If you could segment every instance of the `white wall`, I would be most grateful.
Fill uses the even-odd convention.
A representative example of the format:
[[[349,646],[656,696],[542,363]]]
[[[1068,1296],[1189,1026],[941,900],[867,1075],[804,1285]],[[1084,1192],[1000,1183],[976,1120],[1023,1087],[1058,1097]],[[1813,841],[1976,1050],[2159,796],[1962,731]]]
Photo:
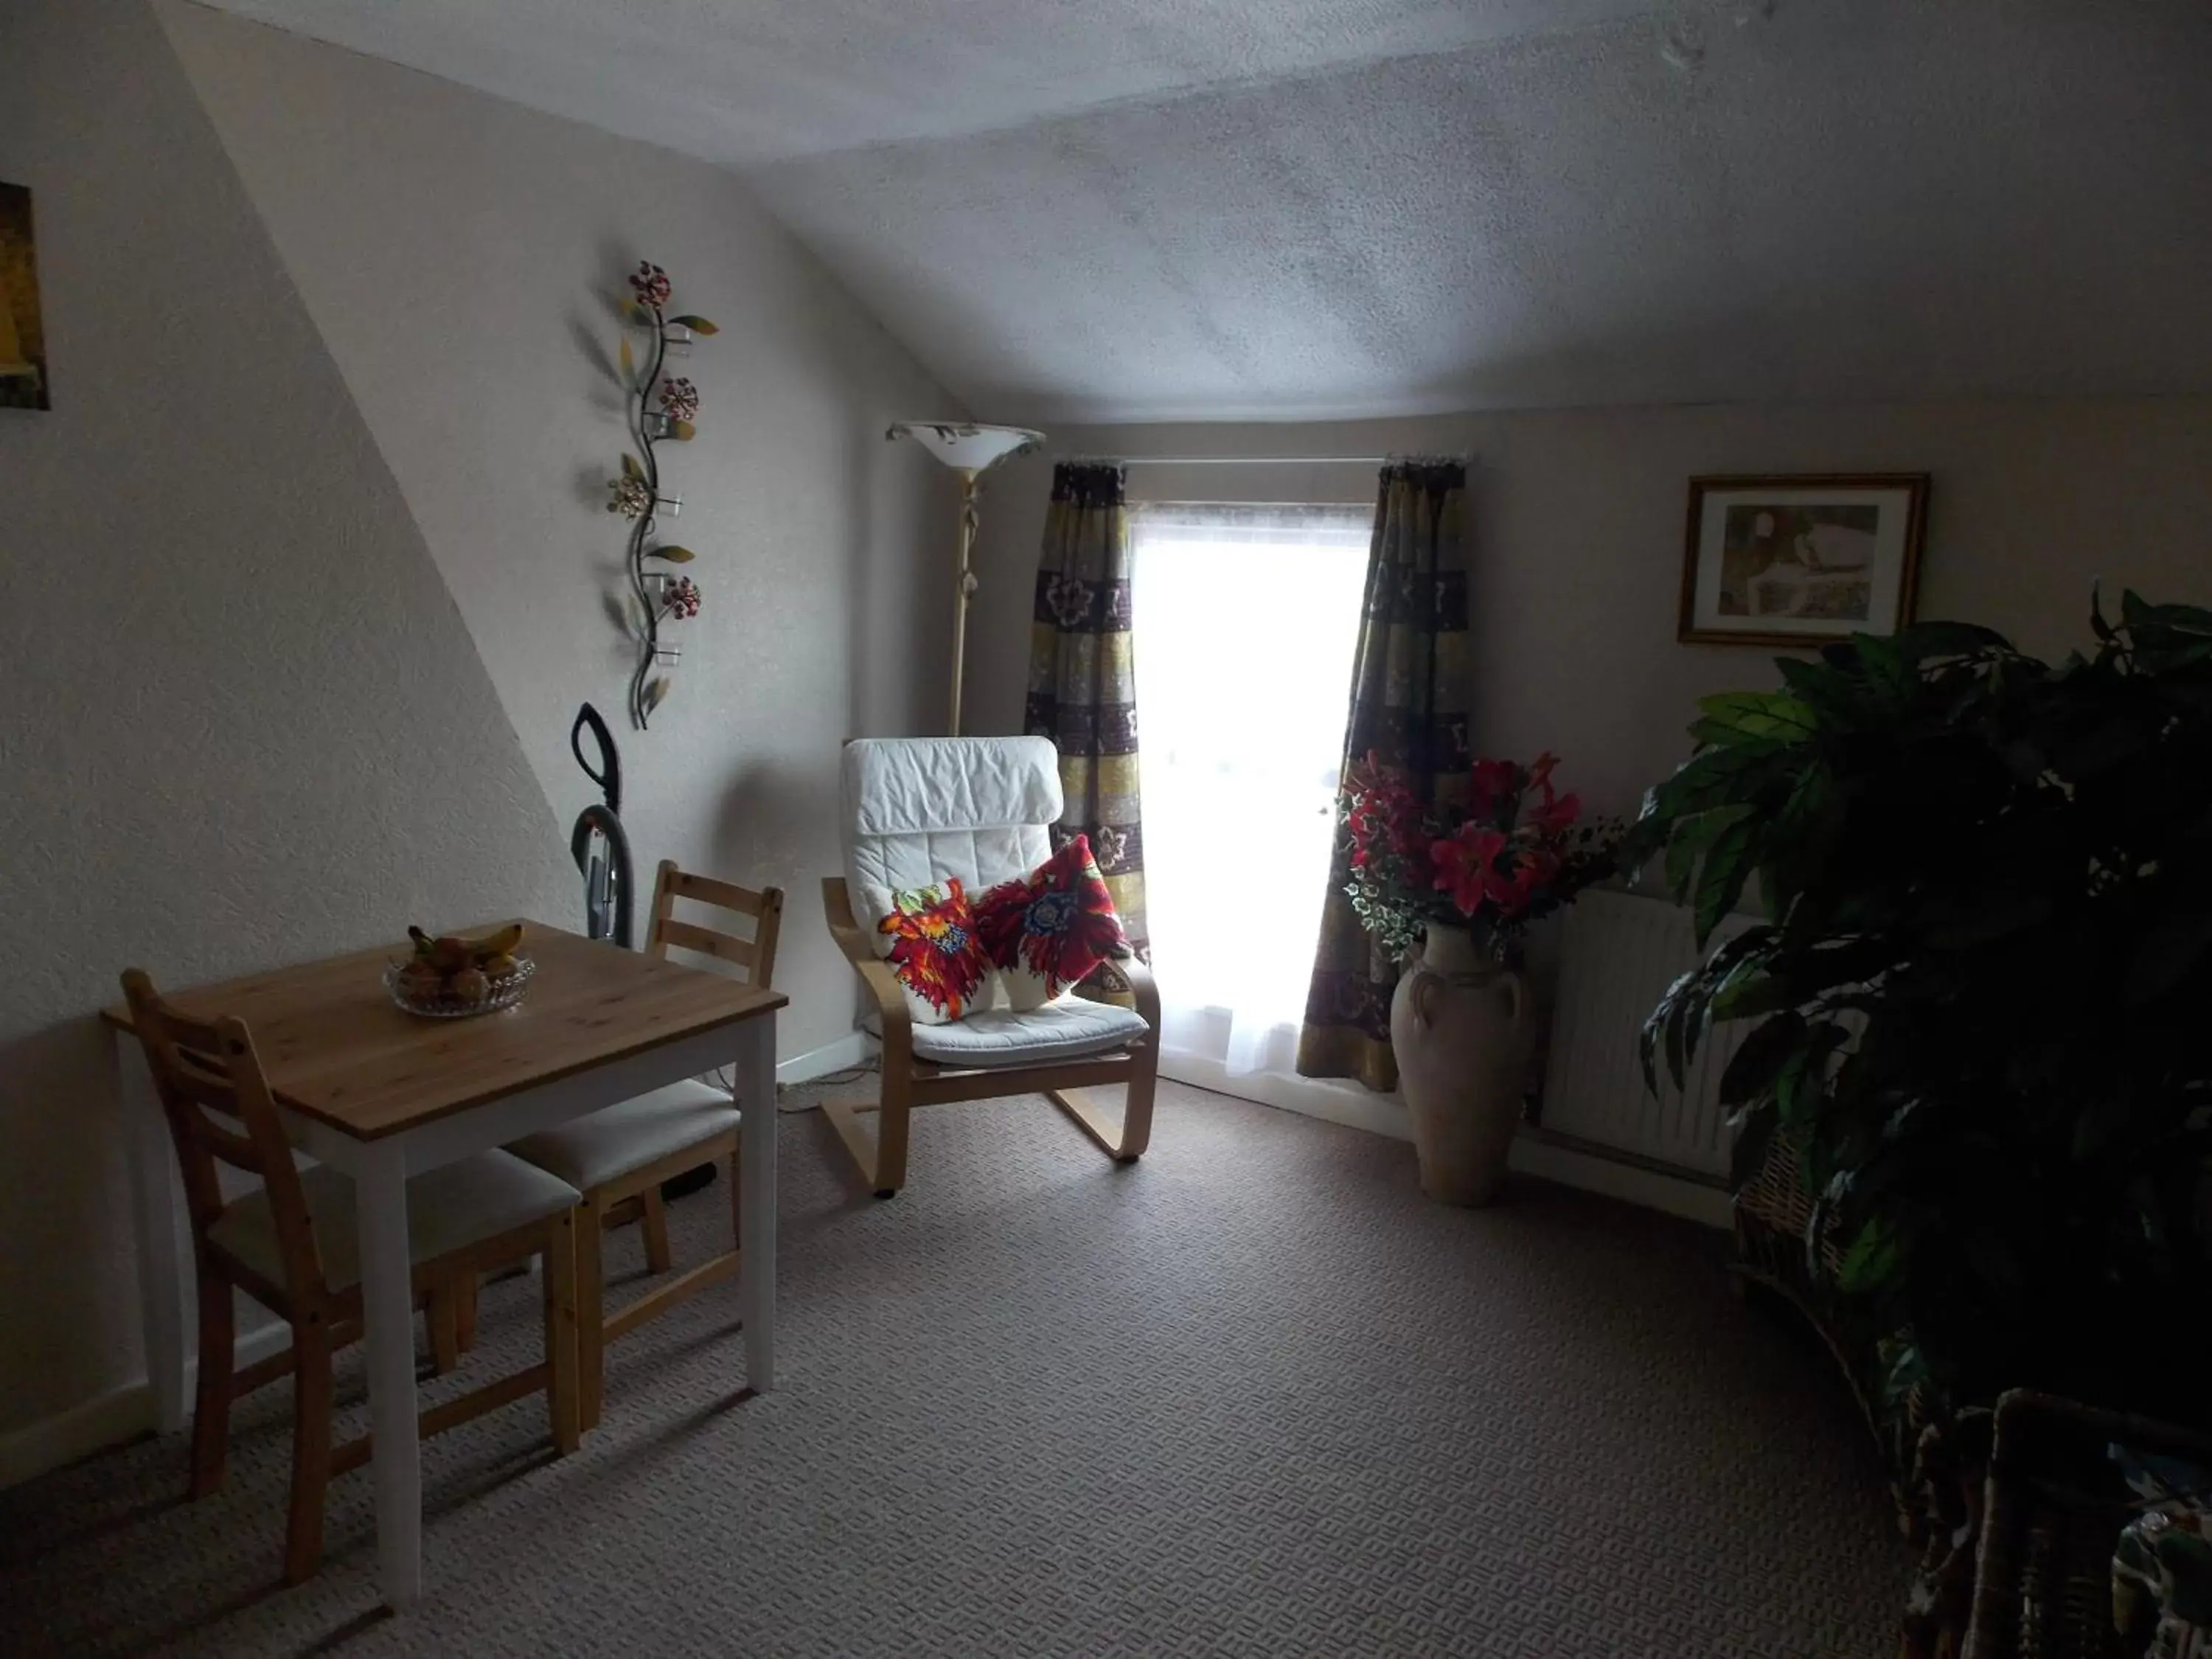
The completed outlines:
[[[799,1055],[852,1031],[854,984],[820,921],[817,878],[838,867],[835,768],[842,738],[939,730],[954,495],[951,476],[913,446],[884,442],[890,420],[959,410],[726,172],[386,64],[191,6],[164,0],[158,10],[443,572],[561,823],[594,796],[566,741],[577,703],[589,698],[617,727],[626,774],[625,815],[644,882],[663,856],[750,884],[782,884],[791,895],[776,981],[794,998],[779,1033],[784,1055]],[[618,590],[625,524],[602,510],[626,435],[611,366],[618,331],[612,301],[641,256],[671,271],[678,304],[722,325],[684,368],[702,391],[698,439],[659,451],[684,510],[668,527],[697,551],[704,614],[678,629],[686,650],[670,702],[642,735],[622,728],[630,654],[607,609]]]
[[[34,189],[54,409],[0,412],[0,889],[9,942],[0,994],[0,1437],[143,1376],[136,1282],[111,1051],[93,1011],[118,997],[117,973],[134,963],[173,985],[271,967],[397,937],[409,921],[451,925],[557,905],[568,888],[556,825],[419,532],[155,20],[139,0],[59,0],[0,9],[0,177]]]
[[[1525,411],[1382,422],[1055,428],[1046,453],[994,473],[978,561],[983,583],[969,638],[974,730],[1019,729],[1033,581],[1052,453],[1180,456],[1377,455],[1402,451],[1471,453],[1474,738],[1482,751],[1526,757],[1548,746],[1564,757],[1562,775],[1601,810],[1632,812],[1644,789],[1686,754],[1694,699],[1717,690],[1772,682],[1771,649],[1678,644],[1675,633],[1688,477],[1707,472],[1921,471],[1933,475],[1919,615],[1984,622],[2040,653],[2087,644],[2089,584],[2100,574],[2112,600],[2128,584],[2156,599],[2212,603],[2212,398],[1830,406],[1790,405]],[[1132,499],[1372,500],[1374,467],[1133,466]]]

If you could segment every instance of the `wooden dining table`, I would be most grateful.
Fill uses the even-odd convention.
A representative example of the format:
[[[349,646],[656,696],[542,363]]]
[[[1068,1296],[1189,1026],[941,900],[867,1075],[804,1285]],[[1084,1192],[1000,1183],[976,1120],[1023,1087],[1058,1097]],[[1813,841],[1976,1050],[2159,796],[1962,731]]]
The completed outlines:
[[[717,973],[657,958],[528,921],[522,948],[537,969],[521,1002],[497,1013],[462,1019],[421,1018],[394,1006],[381,982],[385,964],[409,954],[404,943],[163,995],[191,1015],[240,1017],[248,1025],[295,1146],[356,1181],[380,1561],[385,1600],[403,1608],[422,1595],[421,1483],[406,1186],[409,1177],[687,1078],[731,1066],[740,1105],[741,1285],[745,1383],[761,1394],[773,1387],[777,1162],[774,1014],[788,999]],[[175,1152],[127,1006],[103,1012],[116,1036],[126,1111],[148,1360],[159,1428],[173,1432],[186,1421],[193,1257]]]

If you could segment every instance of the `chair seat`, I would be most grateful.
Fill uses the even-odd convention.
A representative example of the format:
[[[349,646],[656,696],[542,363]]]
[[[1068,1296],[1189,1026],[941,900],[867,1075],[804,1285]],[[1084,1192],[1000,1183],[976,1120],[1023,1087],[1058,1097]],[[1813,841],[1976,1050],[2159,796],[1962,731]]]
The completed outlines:
[[[580,1194],[570,1183],[501,1151],[489,1151],[427,1172],[407,1181],[410,1261],[418,1265],[557,1213],[580,1202]],[[338,1170],[319,1165],[299,1172],[326,1285],[335,1291],[360,1283],[355,1182]],[[273,1213],[264,1192],[257,1191],[229,1204],[208,1231],[207,1237],[253,1272],[281,1286],[286,1279]]]
[[[998,1067],[1077,1058],[1117,1049],[1149,1032],[1148,1022],[1134,1010],[1068,995],[1032,1010],[991,1009],[945,1024],[912,1027],[912,1048],[915,1058],[952,1067]],[[870,1027],[880,1036],[879,1020],[871,1018]]]
[[[687,1079],[515,1141],[507,1151],[581,1190],[596,1188],[737,1128],[742,1117],[729,1095],[705,1083]]]

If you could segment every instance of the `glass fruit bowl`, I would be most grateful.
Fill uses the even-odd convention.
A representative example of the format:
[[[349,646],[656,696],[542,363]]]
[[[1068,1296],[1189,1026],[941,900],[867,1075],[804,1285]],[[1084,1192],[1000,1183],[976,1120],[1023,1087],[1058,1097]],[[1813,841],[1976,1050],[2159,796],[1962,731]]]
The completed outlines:
[[[485,981],[485,995],[471,999],[453,989],[451,980],[433,981],[435,990],[419,990],[408,970],[412,963],[388,963],[384,974],[384,984],[395,1006],[411,1014],[431,1018],[464,1018],[501,1011],[519,1003],[535,969],[534,961],[526,957],[516,957],[513,969],[499,975],[478,975]]]

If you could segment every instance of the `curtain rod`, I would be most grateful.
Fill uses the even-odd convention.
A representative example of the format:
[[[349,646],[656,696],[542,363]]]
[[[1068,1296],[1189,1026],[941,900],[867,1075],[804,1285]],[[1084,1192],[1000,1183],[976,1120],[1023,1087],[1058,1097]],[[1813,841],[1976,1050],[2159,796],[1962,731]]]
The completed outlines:
[[[1420,464],[1467,463],[1472,457],[1467,453],[1446,455],[1402,454],[1382,456],[1124,456],[1059,454],[1052,458],[1058,462],[1082,465],[1352,465],[1377,466],[1401,462]]]

